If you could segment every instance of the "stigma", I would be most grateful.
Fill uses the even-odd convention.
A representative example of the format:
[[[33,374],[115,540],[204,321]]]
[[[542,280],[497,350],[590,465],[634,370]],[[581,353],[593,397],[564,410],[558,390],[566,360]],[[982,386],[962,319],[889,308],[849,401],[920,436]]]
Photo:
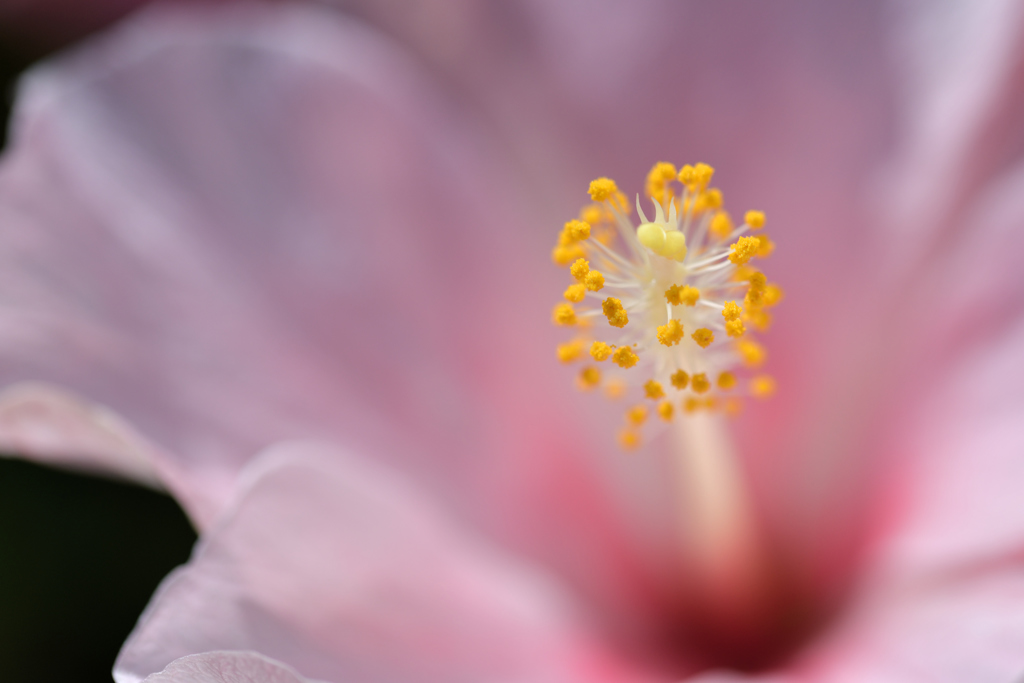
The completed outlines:
[[[569,282],[553,312],[553,323],[573,331],[573,337],[558,346],[557,357],[562,363],[582,365],[575,376],[581,391],[602,390],[609,399],[627,401],[619,441],[624,448],[636,448],[647,425],[670,422],[700,411],[740,412],[744,397],[764,398],[774,392],[775,380],[761,372],[767,350],[754,338],[772,325],[770,309],[782,299],[782,288],[768,281],[759,264],[774,251],[774,243],[764,234],[765,214],[756,210],[746,211],[741,220],[734,220],[724,207],[722,192],[711,185],[714,169],[703,162],[678,168],[661,161],[648,173],[643,203],[639,195],[631,203],[612,179],[601,177],[589,183],[590,201],[575,218],[564,224],[552,253],[554,263],[568,270]]]

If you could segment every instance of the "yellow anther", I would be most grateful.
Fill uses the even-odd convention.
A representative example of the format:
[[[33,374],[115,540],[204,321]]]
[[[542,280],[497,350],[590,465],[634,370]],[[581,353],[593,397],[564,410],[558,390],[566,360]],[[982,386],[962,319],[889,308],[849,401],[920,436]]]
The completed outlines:
[[[640,425],[644,423],[648,416],[648,410],[646,406],[642,405],[635,405],[626,412],[626,417],[628,421],[635,425]]]
[[[725,324],[725,328],[728,336],[734,338],[738,338],[744,335],[745,331],[745,326],[742,320],[737,319],[728,321]]]
[[[691,336],[696,343],[703,348],[707,348],[714,340],[714,334],[710,329],[704,328],[700,328],[694,332]]]
[[[765,223],[765,214],[760,211],[747,211],[745,215],[745,223],[752,229],[761,229]]]
[[[731,280],[739,282],[744,282],[749,281],[754,274],[759,272],[754,267],[747,265],[737,266]]]
[[[760,234],[755,236],[760,245],[756,253],[757,258],[768,258],[774,250],[775,246],[774,244],[768,236],[764,234]]]
[[[757,330],[762,332],[766,331],[770,328],[772,321],[772,317],[770,313],[760,308],[755,308],[748,311],[746,317],[748,322],[750,322]]]
[[[692,186],[696,181],[696,175],[694,167],[688,164],[686,164],[680,169],[677,177],[680,182],[688,186]]]
[[[591,345],[590,354],[594,359],[596,361],[601,362],[607,360],[611,355],[613,351],[612,347],[603,342],[596,341]]]
[[[619,443],[622,448],[626,450],[634,450],[639,447],[641,440],[640,435],[635,430],[629,429],[623,429],[619,434]]]
[[[732,321],[737,320],[741,317],[742,309],[733,301],[727,301],[724,305],[722,314],[726,321]]]
[[[680,262],[686,257],[688,251],[686,241],[685,235],[681,232],[677,230],[670,230],[665,232],[665,243],[661,255]]]
[[[741,340],[736,343],[736,348],[744,362],[749,367],[758,367],[763,364],[766,359],[766,351],[763,346],[756,342],[751,340]]]
[[[599,204],[589,204],[581,209],[579,217],[583,221],[593,226],[605,220],[605,211]]]
[[[589,223],[579,220],[570,220],[565,225],[565,231],[573,240],[580,241],[588,239],[590,237],[591,227]]]
[[[720,389],[729,390],[735,386],[737,382],[735,375],[729,371],[725,371],[720,373],[717,380],[717,384]]]
[[[599,291],[604,287],[605,281],[604,275],[600,272],[592,269],[583,279],[583,284],[589,291]]]
[[[605,383],[605,393],[608,398],[614,400],[621,398],[625,395],[627,386],[624,380],[620,378],[612,378]]]
[[[638,362],[639,358],[637,354],[633,351],[631,347],[625,346],[616,349],[612,356],[613,362],[625,369],[631,368]]]
[[[613,327],[622,328],[628,323],[628,315],[618,298],[610,297],[603,301],[602,306],[602,310],[608,321]]]
[[[663,420],[668,421],[672,419],[674,412],[673,406],[671,402],[666,400],[658,404],[657,409],[658,414]]]
[[[691,389],[697,393],[705,393],[710,389],[711,385],[705,373],[695,373],[691,379]]]
[[[695,306],[700,296],[700,291],[694,287],[688,286],[684,286],[672,285],[669,289],[665,291],[665,295],[667,302],[673,305],[680,305]]]
[[[760,398],[767,398],[774,394],[776,390],[776,382],[771,376],[765,375],[760,375],[751,379],[750,391],[753,396]]]
[[[589,194],[592,200],[598,202],[606,200],[619,190],[614,181],[606,177],[602,177],[591,181],[589,188]]]
[[[697,163],[694,167],[694,176],[697,184],[702,187],[706,187],[711,181],[715,170],[710,165],[703,163]]]
[[[660,383],[652,379],[647,381],[644,385],[644,389],[646,397],[652,399],[657,399],[665,397],[664,391]]]
[[[774,283],[766,286],[762,299],[763,305],[766,307],[771,307],[776,305],[784,298],[784,293],[780,286]]]
[[[569,363],[574,361],[581,357],[583,350],[583,342],[578,340],[569,342],[558,345],[557,350],[557,356],[560,361],[564,363]]]
[[[760,247],[760,241],[755,237],[749,237],[743,236],[730,246],[729,261],[737,265],[744,265],[755,255]]]
[[[563,267],[568,266],[577,259],[583,256],[585,252],[579,244],[567,246],[557,246],[552,249],[552,260],[555,264]]]
[[[767,290],[766,279],[762,272],[754,272],[749,279],[750,285],[744,300],[745,307],[749,310],[762,306],[764,301],[764,296]]]
[[[564,298],[568,301],[576,303],[583,301],[586,291],[586,287],[582,284],[577,283],[569,286],[564,293]]]
[[[657,337],[660,343],[666,346],[672,346],[678,344],[684,337],[684,329],[682,325],[678,320],[672,319],[665,325],[657,326]]]
[[[624,215],[629,215],[631,212],[631,205],[627,197],[622,192],[616,191],[612,197],[608,201],[609,205]]]
[[[647,177],[646,193],[650,196],[660,200],[660,195],[664,194],[670,181],[674,180],[676,176],[676,170],[673,164],[666,162],[659,162],[654,165]]]
[[[666,237],[664,229],[659,225],[655,223],[645,223],[638,227],[637,232],[637,236],[638,240],[641,244],[655,253],[660,254],[664,250]]]
[[[720,211],[715,214],[710,223],[709,228],[711,234],[721,239],[725,239],[733,232],[733,224],[731,218],[727,212]]]
[[[556,305],[553,311],[553,321],[556,325],[565,326],[574,326],[577,322],[576,315],[571,305],[563,303]]]
[[[583,258],[579,258],[570,266],[570,273],[577,281],[581,281],[586,277],[590,270],[589,267],[589,262]]]
[[[689,382],[689,376],[684,370],[679,370],[671,375],[670,380],[674,388],[678,390],[685,389]]]
[[[598,386],[601,380],[601,373],[597,368],[591,367],[587,367],[582,370],[577,377],[577,384],[580,389],[585,390],[590,390]]]
[[[694,207],[694,212],[701,212],[707,210],[720,208],[722,204],[722,196],[720,191],[714,188],[712,188],[699,194],[695,200]]]

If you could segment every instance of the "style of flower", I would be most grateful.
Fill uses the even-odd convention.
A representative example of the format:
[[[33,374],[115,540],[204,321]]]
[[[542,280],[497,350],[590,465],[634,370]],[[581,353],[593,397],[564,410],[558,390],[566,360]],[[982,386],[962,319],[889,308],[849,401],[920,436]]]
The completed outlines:
[[[53,463],[86,464],[168,488],[203,531],[194,557],[161,585],[114,666],[117,683],[364,681],[1008,681],[1024,672],[1024,507],[1017,503],[1024,467],[1021,445],[1021,193],[1019,4],[995,0],[907,5],[897,14],[881,3],[628,3],[461,3],[437,1],[424,9],[353,3],[351,13],[299,4],[155,8],[31,74],[20,89],[9,149],[0,169],[0,440],[5,450]],[[765,210],[779,248],[772,265],[787,287],[767,348],[779,391],[729,421],[700,410],[627,455],[608,436],[621,411],[578,395],[550,351],[560,340],[545,307],[566,285],[549,263],[550,237],[577,211],[589,179],[642,172],[666,153],[713,161],[732,202]]]

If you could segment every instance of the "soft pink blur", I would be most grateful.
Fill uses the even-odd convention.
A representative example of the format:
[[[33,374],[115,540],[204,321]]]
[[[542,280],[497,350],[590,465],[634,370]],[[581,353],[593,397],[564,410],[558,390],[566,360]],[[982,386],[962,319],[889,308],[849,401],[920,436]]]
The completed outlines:
[[[966,3],[677,3],[453,2],[350,4],[345,10],[290,4],[152,8],[74,53],[38,68],[22,85],[7,158],[0,170],[0,382],[0,445],[54,463],[95,466],[170,489],[205,533],[191,563],[168,578],[120,655],[118,681],[136,681],[187,655],[220,651],[259,651],[179,660],[153,681],[244,680],[669,680],[711,668],[758,671],[763,681],[1005,681],[1024,672],[1024,507],[1016,501],[1024,471],[1020,433],[1024,283],[1016,259],[1023,233],[1024,72],[1021,4],[1004,0]],[[666,483],[664,443],[627,458],[612,445],[615,408],[580,397],[554,358],[549,309],[563,283],[547,255],[559,225],[578,211],[588,179],[608,174],[635,192],[652,161],[710,161],[730,206],[764,208],[778,250],[767,268],[788,292],[767,342],[781,391],[771,403],[752,407],[732,425],[769,553],[765,592],[736,619],[701,610],[673,558],[674,493]]]

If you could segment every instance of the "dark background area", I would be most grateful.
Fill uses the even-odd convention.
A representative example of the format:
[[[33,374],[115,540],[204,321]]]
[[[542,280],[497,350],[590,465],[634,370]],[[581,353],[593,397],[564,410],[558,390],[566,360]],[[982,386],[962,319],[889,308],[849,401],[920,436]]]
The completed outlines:
[[[197,537],[175,501],[157,492],[110,480],[73,474],[0,457],[0,680],[4,683],[110,683],[113,660],[158,584],[171,569],[185,562]],[[6,142],[7,121],[17,76],[35,61],[125,13],[132,2],[109,2],[102,10],[82,17],[58,3],[47,11],[44,2],[23,5],[33,9],[19,13],[0,8],[0,140],[0,150]]]

